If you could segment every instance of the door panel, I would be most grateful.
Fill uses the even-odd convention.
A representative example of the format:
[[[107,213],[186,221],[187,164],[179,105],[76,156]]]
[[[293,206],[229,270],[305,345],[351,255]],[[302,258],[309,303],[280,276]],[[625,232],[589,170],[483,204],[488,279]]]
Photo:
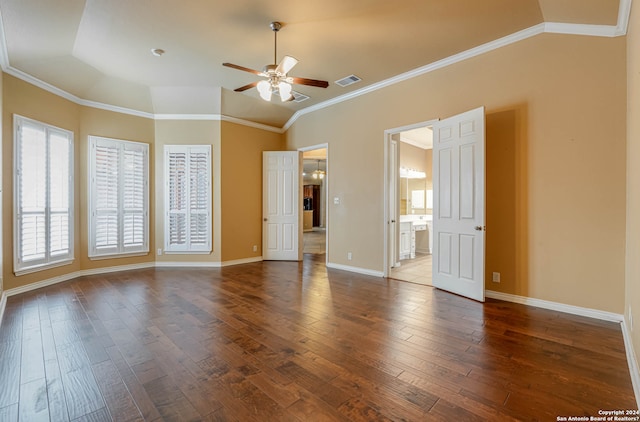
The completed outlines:
[[[484,164],[485,139],[484,132],[484,108],[482,107],[438,122],[434,126],[434,205],[433,228],[434,232],[433,259],[433,286],[484,302],[484,247],[485,243]]]
[[[301,200],[302,196],[301,171],[301,154],[297,151],[269,151],[263,153],[263,260],[302,260],[301,248],[302,226]]]

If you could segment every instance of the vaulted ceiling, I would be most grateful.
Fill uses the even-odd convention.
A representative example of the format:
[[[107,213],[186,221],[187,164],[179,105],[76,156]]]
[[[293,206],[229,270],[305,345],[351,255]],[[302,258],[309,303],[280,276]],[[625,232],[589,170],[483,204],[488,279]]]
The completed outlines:
[[[619,11],[629,0],[361,0],[327,0],[320,2],[293,0],[134,0],[0,0],[1,23],[4,34],[1,38],[0,61],[4,71],[54,90],[60,90],[72,99],[127,109],[151,115],[216,114],[281,127],[298,111],[366,87],[544,22],[615,27],[619,24]],[[278,20],[284,25],[278,36],[278,61],[286,54],[300,60],[290,75],[330,81],[327,89],[296,85],[293,89],[311,98],[303,102],[262,101],[254,88],[239,94],[234,89],[260,79],[257,75],[222,67],[224,61],[260,70],[273,62],[274,37],[268,24]],[[333,81],[356,74],[363,81],[343,88]],[[160,58],[150,54],[155,47],[166,51]]]

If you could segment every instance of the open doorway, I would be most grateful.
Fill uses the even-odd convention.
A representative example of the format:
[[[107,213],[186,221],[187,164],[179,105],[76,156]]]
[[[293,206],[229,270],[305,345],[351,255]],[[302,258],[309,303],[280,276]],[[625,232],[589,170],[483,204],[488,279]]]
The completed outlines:
[[[421,284],[432,285],[433,213],[433,181],[432,172],[433,142],[432,121],[387,132],[387,146],[388,158],[387,163],[388,181],[387,204],[389,219],[389,228],[387,238],[387,268],[386,275],[391,278]]]
[[[327,200],[328,162],[327,145],[322,145],[303,149],[303,211],[303,254],[326,254],[327,250]]]

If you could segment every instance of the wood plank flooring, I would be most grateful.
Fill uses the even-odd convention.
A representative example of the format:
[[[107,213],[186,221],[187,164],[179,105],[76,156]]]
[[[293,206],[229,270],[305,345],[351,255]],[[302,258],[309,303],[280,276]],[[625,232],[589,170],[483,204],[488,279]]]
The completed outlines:
[[[559,416],[597,416],[599,410],[636,408],[619,325],[490,299],[485,305],[425,286],[325,269],[323,255],[305,255],[305,262],[263,262],[216,269],[152,269],[85,277],[9,298],[0,330],[0,421],[292,421],[555,420]]]

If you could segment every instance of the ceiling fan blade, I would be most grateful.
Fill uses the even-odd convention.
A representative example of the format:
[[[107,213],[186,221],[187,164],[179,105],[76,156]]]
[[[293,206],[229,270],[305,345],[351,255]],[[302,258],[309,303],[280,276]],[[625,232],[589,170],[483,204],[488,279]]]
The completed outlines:
[[[294,84],[313,86],[316,87],[327,88],[329,84],[327,81],[295,77],[290,77],[286,78],[287,82]]]
[[[293,57],[289,56],[284,56],[284,57],[278,65],[276,69],[276,73],[278,73],[286,75],[298,62],[298,60]]]
[[[256,70],[241,66],[230,63],[224,63],[221,65],[228,67],[238,70],[239,70],[251,73],[262,76],[265,76],[263,72],[261,71]]]
[[[257,86],[258,82],[254,82],[238,88],[233,91],[238,92],[242,92],[249,89],[253,88]]]

